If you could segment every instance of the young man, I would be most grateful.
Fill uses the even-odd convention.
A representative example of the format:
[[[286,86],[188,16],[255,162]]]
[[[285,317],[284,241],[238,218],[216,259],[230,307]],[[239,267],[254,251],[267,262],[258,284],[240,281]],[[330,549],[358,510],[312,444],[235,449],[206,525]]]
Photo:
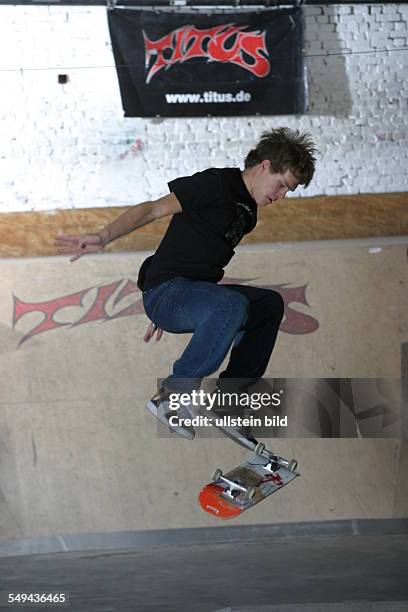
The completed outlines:
[[[241,285],[219,285],[226,266],[234,254],[234,249],[244,235],[253,230],[257,221],[257,210],[285,197],[288,191],[293,191],[301,184],[307,187],[314,174],[316,149],[309,135],[283,127],[263,134],[257,146],[247,155],[243,172],[236,168],[209,169],[189,177],[178,178],[169,183],[169,194],[154,201],[142,203],[131,208],[98,233],[80,236],[58,236],[56,243],[60,254],[73,254],[71,262],[85,254],[99,251],[115,239],[157,219],[173,215],[169,226],[155,254],[144,261],[139,272],[138,285],[142,292],[145,310],[151,322],[145,337],[146,342],[156,333],[159,340],[163,330],[173,333],[191,332],[192,336],[185,350],[173,366],[173,370],[147,405],[148,410],[177,433],[191,439],[196,435],[194,429],[188,422],[192,412],[181,403],[175,412],[172,408],[172,394],[192,392],[200,387],[201,380],[218,370],[232,345],[228,366],[220,375],[217,383],[221,391],[229,388],[228,383],[239,378],[241,391],[262,377],[268,364],[284,312],[283,298],[276,291]],[[242,428],[232,433],[237,440],[252,446],[255,442],[251,428]]]

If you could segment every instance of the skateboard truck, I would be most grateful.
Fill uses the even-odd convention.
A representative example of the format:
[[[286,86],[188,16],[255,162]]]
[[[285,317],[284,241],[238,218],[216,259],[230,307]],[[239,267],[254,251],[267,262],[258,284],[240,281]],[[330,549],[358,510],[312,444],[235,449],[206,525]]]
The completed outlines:
[[[266,470],[273,472],[277,471],[280,467],[284,467],[294,473],[298,464],[295,459],[289,460],[280,457],[265,449],[265,445],[260,442],[255,446],[255,451],[256,455],[266,457],[269,459],[268,463],[263,466]]]
[[[234,499],[240,493],[244,493],[248,499],[253,499],[255,492],[255,487],[246,487],[238,483],[223,476],[222,470],[218,468],[214,472],[211,480],[215,483],[219,482],[223,482],[228,485],[228,488],[224,490],[224,495],[225,495]]]

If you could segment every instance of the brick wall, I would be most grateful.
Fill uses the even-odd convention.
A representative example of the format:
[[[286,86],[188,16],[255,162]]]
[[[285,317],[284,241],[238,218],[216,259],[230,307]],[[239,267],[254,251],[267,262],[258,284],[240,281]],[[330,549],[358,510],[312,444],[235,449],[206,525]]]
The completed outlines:
[[[301,188],[296,195],[326,195],[408,191],[407,165],[408,121],[408,66],[407,37],[408,5],[305,6],[305,48],[310,104],[309,112],[305,116],[178,119],[157,119],[123,118],[107,25],[105,7],[91,7],[1,6],[0,13],[0,212],[122,205],[157,197],[166,192],[166,181],[178,175],[189,174],[212,165],[239,165],[264,129],[284,125],[310,131],[320,148],[318,171],[312,185],[304,192]],[[57,83],[58,74],[68,74],[69,80],[65,86]]]

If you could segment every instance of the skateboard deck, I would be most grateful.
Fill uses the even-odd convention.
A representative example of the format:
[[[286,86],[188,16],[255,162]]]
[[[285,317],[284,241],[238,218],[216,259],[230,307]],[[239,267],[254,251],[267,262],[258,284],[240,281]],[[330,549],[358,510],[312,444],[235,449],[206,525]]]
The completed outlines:
[[[212,482],[204,486],[199,495],[199,502],[202,509],[218,518],[224,519],[233,518],[255,505],[293,480],[300,474],[295,471],[298,463],[294,460],[289,461],[269,451],[261,443],[257,445],[255,454],[248,460],[224,475],[218,468],[214,473]]]

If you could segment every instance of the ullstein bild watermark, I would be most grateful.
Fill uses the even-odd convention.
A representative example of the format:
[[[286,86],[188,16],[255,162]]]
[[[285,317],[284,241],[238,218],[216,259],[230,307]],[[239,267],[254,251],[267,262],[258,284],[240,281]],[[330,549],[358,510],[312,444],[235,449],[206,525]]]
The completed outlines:
[[[263,418],[258,418],[251,415],[247,417],[235,417],[228,415],[220,416],[213,419],[203,415],[198,415],[189,419],[187,418],[183,418],[183,423],[188,426],[199,427],[211,427],[215,425],[217,427],[235,427],[239,428],[244,427],[259,427],[263,426],[270,427],[287,427],[287,416],[283,417],[280,417],[276,415],[269,417],[265,415]],[[179,422],[179,418],[177,413],[169,418],[169,422],[170,426],[177,426]]]

